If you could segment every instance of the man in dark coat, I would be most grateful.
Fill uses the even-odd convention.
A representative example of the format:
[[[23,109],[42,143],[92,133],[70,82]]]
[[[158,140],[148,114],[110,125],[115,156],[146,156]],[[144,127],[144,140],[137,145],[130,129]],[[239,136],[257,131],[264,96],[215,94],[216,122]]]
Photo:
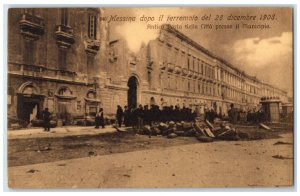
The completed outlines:
[[[175,122],[179,122],[180,120],[180,109],[178,105],[175,106],[174,115],[174,120]]]
[[[119,127],[121,127],[122,123],[123,115],[124,114],[122,109],[120,105],[117,106],[117,111],[116,118],[118,122]]]
[[[99,125],[103,128],[105,128],[104,118],[103,109],[104,108],[100,108],[99,113],[99,118],[100,116],[99,121]]]
[[[139,105],[139,109],[138,107],[135,111],[135,115],[137,116],[137,129],[138,133],[141,132],[144,124],[144,110],[142,105]]]
[[[50,131],[50,126],[51,114],[48,109],[49,108],[45,108],[42,114],[43,114],[44,126],[44,131]]]
[[[230,110],[228,111],[229,121],[230,123],[235,124],[237,123],[237,113],[236,109],[235,109],[233,104],[230,105]]]
[[[101,113],[97,112],[95,118],[95,128],[98,129],[99,129],[100,123],[100,114]]]
[[[99,110],[100,111],[96,113],[95,121],[95,125],[97,125],[94,127],[98,129],[100,125],[101,126],[103,127],[101,128],[105,128],[104,118],[103,109],[104,108],[100,108]]]
[[[127,106],[124,106],[124,123],[126,127],[130,126],[130,121],[129,123],[130,115],[130,111]]]
[[[151,120],[151,116],[150,111],[148,107],[148,105],[144,105],[144,111],[143,109],[144,119],[143,117],[144,121],[144,124],[149,125],[150,125]]]

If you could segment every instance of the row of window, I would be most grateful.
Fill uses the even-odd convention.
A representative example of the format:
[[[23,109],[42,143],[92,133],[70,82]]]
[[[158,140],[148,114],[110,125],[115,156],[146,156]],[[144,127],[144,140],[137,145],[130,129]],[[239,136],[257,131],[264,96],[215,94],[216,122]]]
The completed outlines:
[[[29,40],[25,40],[24,43],[23,60],[25,64],[34,64],[35,62],[34,53],[35,55],[35,45],[34,41]],[[87,33],[89,38],[95,40],[97,39],[97,13],[89,13],[88,16],[88,31]],[[69,27],[70,25],[70,21],[69,23],[70,16],[69,9],[65,8],[61,8],[63,9],[60,9],[60,25],[61,25]],[[59,49],[58,54],[58,63],[61,69],[65,70],[66,69],[67,59],[67,51],[63,49]],[[25,10],[24,8],[24,13],[32,15],[36,15],[36,9],[30,8],[26,8]]]
[[[174,49],[168,44],[164,44],[166,45],[161,45],[161,50],[164,50],[160,53],[161,57],[161,60],[165,62],[171,63],[175,65],[183,65],[183,67],[189,70],[194,71],[198,73],[203,74],[209,78],[215,78],[215,72],[212,66],[197,58],[189,54],[187,54],[183,51],[180,52],[179,49],[175,48]]]
[[[88,31],[87,33],[89,38],[95,40],[97,39],[97,31],[98,13],[94,12],[89,12],[88,15],[87,21],[88,23]],[[60,25],[69,26],[70,26],[70,13],[68,8],[61,8],[60,11]],[[29,14],[32,15],[37,15],[36,9],[32,8],[25,8],[24,10],[23,8],[23,13]]]
[[[234,75],[227,72],[223,72],[223,76],[222,80],[227,83],[231,85],[241,89],[242,87],[242,83],[240,79]]]
[[[181,79],[183,80],[179,80],[178,77],[173,78],[169,75],[167,78],[167,82],[163,83],[163,87],[167,89],[170,89],[179,90],[197,93],[214,96],[223,96],[223,98],[230,99],[238,101],[242,101],[242,92],[228,88],[229,89],[224,89],[223,94],[222,93],[221,89],[222,89],[220,85],[205,83],[195,80],[187,80],[183,78]]]
[[[204,94],[207,95],[213,95],[220,96],[221,94],[221,88],[218,84],[217,86],[212,84],[206,83],[199,81],[182,78],[181,80],[177,77],[174,78],[169,75],[167,78],[167,82],[165,83],[163,83],[163,87],[169,89],[179,90],[191,92]]]

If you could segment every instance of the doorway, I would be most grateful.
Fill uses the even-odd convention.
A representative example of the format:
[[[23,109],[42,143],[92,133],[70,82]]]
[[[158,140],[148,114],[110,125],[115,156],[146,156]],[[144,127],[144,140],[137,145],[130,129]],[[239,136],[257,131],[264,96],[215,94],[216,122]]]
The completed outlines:
[[[128,96],[127,98],[128,102],[128,108],[136,108],[137,106],[137,95],[138,85],[138,81],[136,77],[135,76],[131,76],[128,81],[128,85],[127,83],[129,89],[128,90]]]
[[[41,115],[43,107],[43,96],[35,95],[33,95],[19,94],[17,98],[17,116],[23,125],[27,126],[30,122],[32,120],[36,118],[39,119],[41,118]]]

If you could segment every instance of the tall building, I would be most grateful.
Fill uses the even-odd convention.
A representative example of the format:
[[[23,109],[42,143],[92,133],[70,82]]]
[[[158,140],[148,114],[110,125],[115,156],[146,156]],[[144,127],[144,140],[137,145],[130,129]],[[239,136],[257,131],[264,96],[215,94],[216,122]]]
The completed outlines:
[[[107,64],[106,58],[107,54],[107,24],[99,20],[102,10],[93,8],[89,9],[84,8],[72,9],[60,9],[53,8],[49,9],[9,9],[8,24],[8,115],[28,122],[36,116],[40,119],[42,110],[47,106],[50,111],[55,113],[59,119],[71,119],[77,116],[94,115],[101,102],[99,96],[103,83],[101,75],[104,71]]]
[[[164,25],[157,38],[142,46],[137,54],[130,51],[124,39],[109,40],[108,23],[100,18],[105,10],[97,8],[39,8],[37,9],[10,9],[8,19],[8,115],[28,122],[36,116],[40,119],[42,110],[46,107],[60,119],[71,123],[73,119],[94,116],[99,107],[103,108],[107,118],[114,118],[117,105],[135,107],[139,104],[176,105],[191,107],[199,107],[203,113],[205,107],[212,107],[219,113],[226,114],[230,104],[234,103],[236,107],[248,109],[259,105],[260,98],[265,96],[280,97],[282,102],[287,102],[287,93],[270,85],[266,84],[238,69],[169,25]]]

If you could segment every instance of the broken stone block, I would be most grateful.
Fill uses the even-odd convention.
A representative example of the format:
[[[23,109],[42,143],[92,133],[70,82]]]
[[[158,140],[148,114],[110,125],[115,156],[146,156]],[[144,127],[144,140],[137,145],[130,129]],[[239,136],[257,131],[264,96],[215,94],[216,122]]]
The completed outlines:
[[[215,127],[207,120],[205,120],[206,123],[210,129],[213,129]]]
[[[195,135],[197,131],[193,128],[194,129],[191,129],[187,131],[185,131],[185,136],[194,136]]]
[[[89,151],[91,152],[88,152],[88,156],[96,156],[96,152],[93,151]]]
[[[229,130],[231,129],[227,124],[224,128],[224,129]]]
[[[193,129],[193,127],[192,123],[188,122],[184,122],[182,125],[183,130],[190,130],[192,127]]]
[[[270,127],[262,123],[259,123],[260,128],[262,128],[266,130],[272,130]]]
[[[174,133],[178,136],[185,136],[185,134],[186,136],[185,131],[175,131]]]
[[[151,127],[149,125],[145,125],[143,128],[143,133],[149,133],[147,134],[151,133]]]
[[[223,129],[220,127],[214,127],[216,128],[212,129],[212,133],[213,132],[215,136],[217,136],[222,133],[226,131],[227,131],[227,130],[223,128]]]
[[[218,135],[218,139],[227,140],[235,141],[240,139],[236,132],[235,131],[230,129],[231,130],[228,130]]]
[[[173,121],[171,121],[167,124],[170,126],[175,126],[175,122]]]
[[[176,138],[178,136],[174,133],[170,133],[170,135],[169,133],[167,137],[171,139],[174,138]]]
[[[182,130],[183,129],[182,124],[183,123],[176,123],[176,127],[178,130]]]
[[[177,128],[176,127],[172,127],[167,130],[166,131],[167,134],[175,133],[177,130]]]
[[[200,135],[202,136],[197,136],[197,139],[202,142],[213,142],[213,138],[207,137],[208,136],[204,136]]]
[[[249,139],[250,138],[248,133],[240,131],[237,132],[237,133],[240,138],[243,139]]]
[[[216,127],[211,130],[213,131],[218,131],[222,129],[221,127]]]
[[[202,136],[206,135],[203,128],[201,128],[196,122],[195,125],[194,123],[195,131],[201,135],[204,135]]]
[[[162,133],[160,129],[157,127],[152,127],[152,133],[157,134],[155,135],[160,135]]]
[[[211,131],[209,128],[205,128],[204,131],[207,136],[210,137],[214,138],[215,136]]]
[[[169,127],[167,124],[163,123],[159,123],[159,124],[158,128],[162,131],[164,131],[168,129]]]

